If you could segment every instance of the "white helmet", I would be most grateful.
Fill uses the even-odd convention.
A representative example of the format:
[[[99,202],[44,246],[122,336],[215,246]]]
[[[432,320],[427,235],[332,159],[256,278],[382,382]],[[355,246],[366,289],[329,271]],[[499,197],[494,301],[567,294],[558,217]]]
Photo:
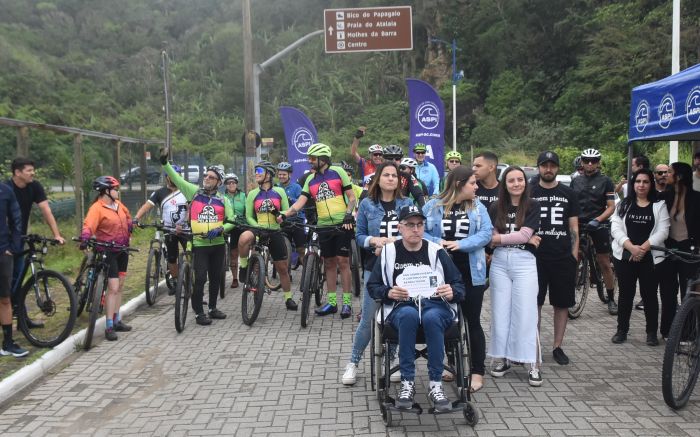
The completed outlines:
[[[381,145],[377,144],[372,144],[368,149],[368,150],[370,154],[375,153],[383,153],[383,149]]]
[[[400,163],[400,166],[408,166],[406,167],[416,168],[417,166],[417,161],[412,158],[408,157],[404,158],[403,158]]]
[[[601,154],[598,150],[592,148],[588,148],[588,149],[583,150],[581,154],[581,158],[596,159],[600,159],[602,155]]]

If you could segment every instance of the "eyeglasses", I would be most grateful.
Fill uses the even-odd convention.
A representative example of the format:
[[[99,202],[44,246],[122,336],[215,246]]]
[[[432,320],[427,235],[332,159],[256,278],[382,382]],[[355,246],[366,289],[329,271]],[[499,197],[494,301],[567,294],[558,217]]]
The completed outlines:
[[[234,180],[231,180],[227,182],[227,185],[231,185],[239,183],[238,182]]]
[[[379,157],[383,156],[383,153],[373,153],[372,156],[375,157]]]
[[[660,175],[659,176],[668,174],[668,171],[655,171],[656,175]]]
[[[426,153],[425,151],[414,151],[414,154],[417,155],[422,155]]]
[[[449,160],[448,163],[455,164],[459,164],[462,162],[458,160]]]
[[[260,167],[256,167],[255,170],[255,174],[260,175],[261,175],[265,174],[266,170],[264,168]]]
[[[588,164],[594,164],[599,162],[601,160],[597,159],[589,159],[583,158],[582,161],[583,163]]]
[[[218,180],[218,177],[214,175],[208,174],[204,176],[204,179],[214,179]]]
[[[400,157],[394,157],[393,160],[397,162],[399,162],[403,159]]]
[[[421,229],[424,227],[425,223],[423,222],[413,223],[415,222],[411,222],[409,223],[406,222],[402,223],[402,225],[407,227],[407,228],[412,230]]]

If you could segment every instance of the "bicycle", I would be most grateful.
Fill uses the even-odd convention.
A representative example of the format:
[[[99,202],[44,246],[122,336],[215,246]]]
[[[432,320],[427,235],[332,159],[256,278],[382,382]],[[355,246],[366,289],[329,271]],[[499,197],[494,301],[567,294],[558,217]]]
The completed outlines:
[[[359,297],[361,293],[363,283],[362,280],[363,270],[361,254],[356,241],[356,238],[352,238],[351,243],[350,259],[351,277],[353,290],[356,297]]]
[[[578,261],[576,268],[575,291],[575,304],[567,310],[569,319],[577,319],[582,313],[588,298],[589,290],[592,286],[595,286],[599,298],[603,303],[607,304],[609,300],[606,291],[601,268],[597,262],[597,255],[593,240],[590,234],[593,230],[586,224],[580,226],[580,240]]]
[[[142,224],[138,227],[145,228],[155,228],[155,234],[150,243],[146,267],[145,284],[145,290],[146,300],[149,306],[155,305],[159,289],[159,284],[161,278],[166,280],[166,285],[170,290],[174,290],[174,281],[168,269],[167,260],[167,249],[165,243],[165,235],[176,235],[174,229],[165,227],[161,224]]]
[[[44,258],[48,251],[48,246],[59,244],[58,240],[43,237],[38,235],[31,234],[21,237],[29,245],[27,250],[22,251],[21,255],[27,254],[27,260],[19,277],[24,278],[30,270],[30,276],[21,286],[17,296],[17,312],[18,328],[32,345],[39,347],[53,347],[65,340],[72,331],[77,315],[76,300],[74,291],[70,283],[62,274],[44,268]]]
[[[665,252],[669,258],[689,264],[696,264],[698,268],[694,278],[689,278],[685,296],[673,320],[666,343],[662,365],[662,391],[665,404],[674,409],[680,409],[686,405],[695,386],[700,370],[700,255],[652,245],[650,249]]]
[[[85,295],[85,303],[83,304],[89,313],[88,324],[83,347],[87,350],[91,349],[95,327],[97,320],[103,312],[104,308],[108,284],[108,275],[109,266],[107,259],[108,251],[116,251],[129,253],[140,251],[137,249],[111,242],[100,242],[92,238],[85,240],[78,238],[73,238],[73,240],[87,244],[93,253],[92,257],[88,256],[85,262],[85,281],[83,288]],[[104,250],[96,250],[100,248]]]
[[[246,277],[243,286],[241,311],[244,324],[251,326],[256,321],[261,309],[263,298],[265,293],[269,294],[273,291],[278,291],[281,287],[281,283],[279,277],[273,278],[271,274],[271,269],[268,269],[268,263],[271,262],[271,256],[268,248],[272,234],[280,231],[272,230],[268,230],[239,224],[239,226],[252,232],[255,236],[255,242],[250,246],[248,257],[248,265],[246,271]]]
[[[228,236],[226,236],[224,246],[225,244],[225,253],[221,263],[223,263],[221,276],[220,277],[220,282],[219,295],[221,299],[225,298],[226,286],[226,274],[229,268],[230,264],[230,247],[228,239]]]

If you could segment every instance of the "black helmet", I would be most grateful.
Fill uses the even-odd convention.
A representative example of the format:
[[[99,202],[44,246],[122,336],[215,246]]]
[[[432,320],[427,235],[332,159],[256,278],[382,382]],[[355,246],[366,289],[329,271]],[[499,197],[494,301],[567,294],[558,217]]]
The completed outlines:
[[[397,145],[388,145],[383,148],[384,157],[387,159],[398,158],[402,158],[403,156],[402,148]]]
[[[94,190],[100,192],[104,190],[117,189],[120,185],[119,181],[115,178],[111,176],[98,176],[93,182],[92,186]]]
[[[261,160],[254,166],[257,168],[262,168],[266,171],[271,173],[272,177],[276,175],[276,167],[270,162],[266,160]]]

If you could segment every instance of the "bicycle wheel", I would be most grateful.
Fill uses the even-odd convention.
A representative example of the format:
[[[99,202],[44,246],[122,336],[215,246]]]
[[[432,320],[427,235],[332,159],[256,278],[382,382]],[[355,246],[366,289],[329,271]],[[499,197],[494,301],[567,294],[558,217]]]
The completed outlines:
[[[175,326],[178,333],[183,332],[185,325],[191,292],[192,283],[191,282],[191,267],[188,261],[181,259],[179,274],[175,290],[175,309],[174,307]]]
[[[266,270],[271,273],[265,277],[265,285],[268,289],[272,291],[278,291],[281,287],[281,282],[278,273],[270,256],[269,259]]]
[[[151,306],[155,304],[158,292],[158,286],[161,270],[161,264],[160,260],[161,254],[160,250],[152,247],[149,251],[146,268],[145,289],[146,300],[149,306]]]
[[[690,295],[682,304],[672,323],[664,354],[662,370],[662,391],[664,400],[668,406],[674,409],[680,409],[686,405],[696,383],[700,367],[700,298]]]
[[[104,272],[100,271],[92,287],[89,314],[89,320],[85,338],[84,349],[88,350],[92,347],[92,343],[96,322],[103,309],[104,301],[104,297],[106,293],[107,283],[107,279]]]
[[[362,284],[361,277],[361,271],[362,269],[359,250],[355,239],[353,238],[351,241],[351,253],[350,262],[352,285],[354,292],[355,296],[358,297],[360,296]]]
[[[318,267],[318,256],[312,253],[307,253],[304,258],[302,271],[300,291],[302,295],[301,318],[301,327],[303,328],[307,327],[309,318],[311,295],[315,293],[315,271]]]
[[[87,275],[89,267],[88,264],[88,257],[84,255],[76,279],[72,286],[77,300],[77,308],[76,315],[80,316],[82,313],[88,300],[89,290],[90,285],[88,284]]]
[[[588,297],[589,283],[588,261],[584,256],[580,256],[576,267],[575,288],[575,303],[572,307],[568,308],[568,315],[569,319],[576,319],[581,315],[585,306]]]
[[[225,250],[225,254],[222,260],[223,265],[221,270],[219,292],[219,296],[221,299],[225,298],[226,286],[226,274],[229,268],[230,260],[230,253],[229,248],[227,244],[224,245]]]
[[[323,303],[323,285],[325,281],[325,274],[323,270],[324,269],[322,261],[317,257],[315,267],[313,271],[312,288],[314,294],[316,306],[321,306]]]
[[[250,326],[254,323],[258,316],[261,308],[265,287],[264,283],[266,274],[261,254],[254,253],[249,259],[247,270],[247,276],[242,295],[242,319],[245,324]]]
[[[24,304],[18,318],[18,327],[30,343],[38,347],[53,347],[59,344],[69,336],[75,323],[77,308],[76,299],[69,282],[64,276],[54,271],[44,270],[36,273],[24,286],[21,292],[20,302]]]
[[[591,286],[595,285],[598,296],[602,303],[607,304],[609,300],[605,289],[601,268],[597,263],[596,257],[591,253],[589,256],[589,268],[590,284]]]

